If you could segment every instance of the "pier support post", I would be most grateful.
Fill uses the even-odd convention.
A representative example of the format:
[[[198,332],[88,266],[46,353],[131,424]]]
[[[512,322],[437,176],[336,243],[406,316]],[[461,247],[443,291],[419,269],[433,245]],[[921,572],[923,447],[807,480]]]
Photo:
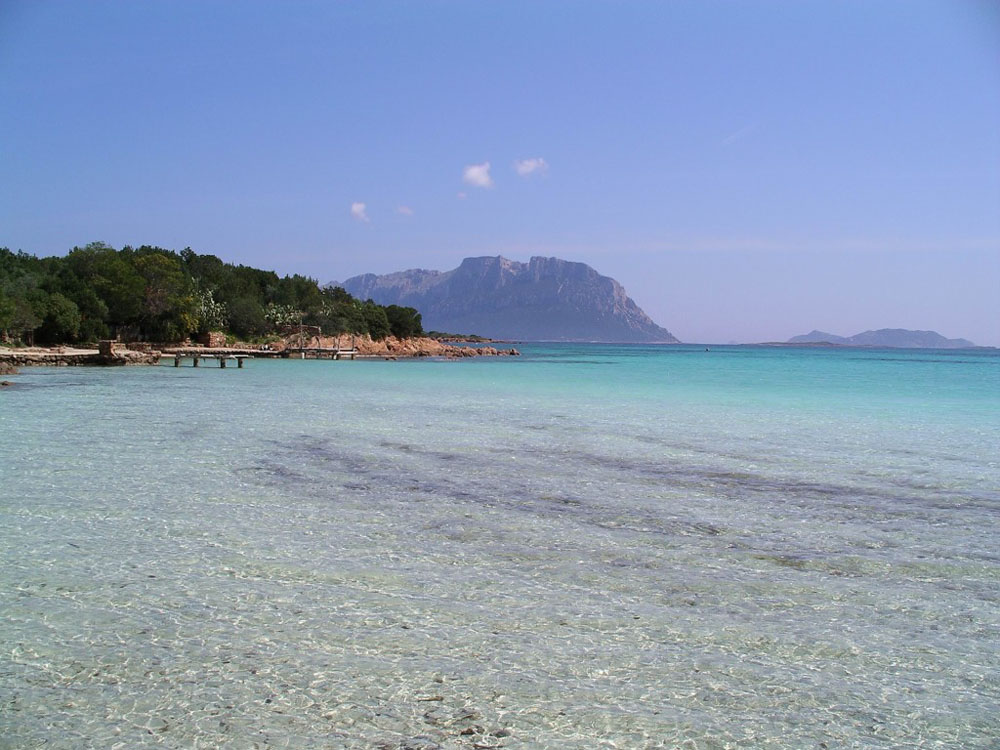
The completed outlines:
[[[175,355],[174,360],[174,367],[179,367],[181,364],[181,356],[179,355]]]
[[[200,362],[200,358],[198,355],[194,355],[193,358],[193,367],[199,367]]]
[[[227,359],[224,355],[220,355],[219,360],[220,368],[226,368],[227,364]]]
[[[243,368],[244,364],[244,358],[240,357],[238,359],[237,357],[238,368]]]

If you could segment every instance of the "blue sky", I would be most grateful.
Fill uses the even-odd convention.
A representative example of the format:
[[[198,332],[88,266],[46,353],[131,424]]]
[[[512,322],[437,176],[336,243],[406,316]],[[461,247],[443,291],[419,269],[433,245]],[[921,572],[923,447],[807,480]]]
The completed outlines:
[[[48,256],[91,241],[194,249],[237,262],[329,280],[414,267],[448,269],[470,255],[551,255],[585,262],[618,279],[652,317],[687,342],[776,341],[817,328],[844,335],[882,326],[927,329],[1000,346],[1000,3],[964,1],[716,2],[214,2],[74,2],[2,0],[0,15],[0,245]]]

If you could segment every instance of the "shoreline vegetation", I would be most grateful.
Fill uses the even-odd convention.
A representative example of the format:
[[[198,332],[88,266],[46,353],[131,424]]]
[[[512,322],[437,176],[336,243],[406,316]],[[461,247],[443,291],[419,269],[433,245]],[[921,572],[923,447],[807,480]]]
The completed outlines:
[[[339,287],[321,287],[315,279],[297,275],[279,277],[275,272],[226,263],[214,255],[199,255],[188,247],[179,253],[154,246],[113,248],[103,243],[75,247],[65,255],[41,258],[25,252],[0,248],[0,340],[5,344],[80,346],[110,339],[128,344],[150,342],[175,344],[221,331],[227,343],[268,344],[308,328],[324,335],[367,335],[377,342],[390,336],[405,338],[424,336],[420,312],[413,308],[359,300]]]
[[[71,249],[65,256],[41,257],[0,247],[0,374],[12,374],[19,366],[156,364],[165,352],[239,353],[257,357],[320,356],[329,349],[351,349],[358,358],[444,357],[453,358],[519,354],[515,349],[497,349],[483,344],[496,343],[478,336],[423,331],[421,315],[415,308],[359,300],[337,286],[320,286],[316,280],[299,275],[279,277],[275,272],[227,263],[212,255],[199,255],[188,247],[179,253],[154,246],[114,248],[99,242]]]

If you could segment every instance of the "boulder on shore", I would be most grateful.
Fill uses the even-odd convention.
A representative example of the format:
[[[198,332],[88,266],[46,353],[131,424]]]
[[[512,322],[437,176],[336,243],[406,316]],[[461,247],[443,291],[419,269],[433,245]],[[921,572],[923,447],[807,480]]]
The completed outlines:
[[[0,375],[10,375],[17,374],[18,370],[16,366],[9,362],[0,360]]]

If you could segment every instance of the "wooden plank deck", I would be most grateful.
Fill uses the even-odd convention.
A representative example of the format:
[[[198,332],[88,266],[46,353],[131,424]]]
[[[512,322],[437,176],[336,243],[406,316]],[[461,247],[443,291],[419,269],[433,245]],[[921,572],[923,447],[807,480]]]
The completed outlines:
[[[243,368],[245,359],[275,357],[291,358],[297,356],[303,359],[309,358],[339,360],[343,358],[355,359],[358,354],[357,348],[315,347],[293,347],[280,351],[270,350],[183,348],[165,350],[160,357],[173,357],[175,367],[180,367],[183,359],[192,359],[192,367],[199,367],[202,359],[218,360],[220,368],[225,368],[228,360],[236,360],[239,368]]]

